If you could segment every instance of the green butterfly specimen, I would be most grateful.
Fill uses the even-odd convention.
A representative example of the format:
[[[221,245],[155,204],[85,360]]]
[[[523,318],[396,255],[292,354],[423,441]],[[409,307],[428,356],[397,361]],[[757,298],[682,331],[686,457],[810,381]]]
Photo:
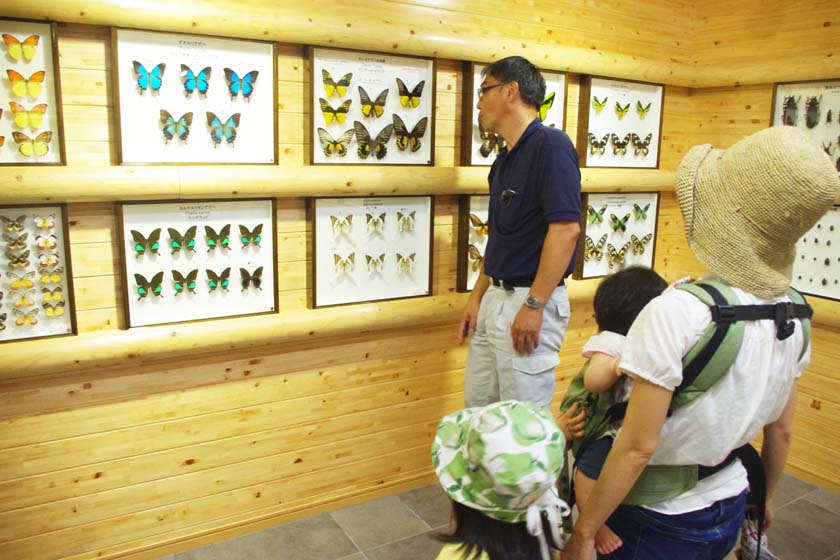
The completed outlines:
[[[185,276],[175,269],[171,271],[173,276],[174,286],[176,292],[176,296],[181,293],[186,289],[189,293],[194,293],[197,286],[198,269],[194,269]]]
[[[553,92],[545,98],[540,107],[539,112],[540,121],[544,122],[546,117],[549,110],[553,105],[555,97],[555,92]]]
[[[150,281],[140,274],[135,274],[134,277],[137,284],[138,301],[148,296],[150,293],[158,297],[162,297],[162,284],[164,272],[160,271],[152,277]]]
[[[229,267],[223,270],[221,274],[217,274],[213,271],[207,268],[206,271],[210,293],[220,287],[226,291],[229,291],[229,279],[231,268]]]
[[[262,280],[263,267],[261,265],[250,274],[246,268],[240,268],[241,283],[243,292],[252,285],[261,291],[262,290],[261,286]]]
[[[641,101],[637,100],[636,107],[636,111],[640,119],[644,118],[650,110],[653,102],[650,102],[646,105],[642,105]]]
[[[639,205],[634,203],[634,210],[635,220],[645,220],[647,217],[647,212],[650,206],[650,203],[644,206],[644,208],[640,207]]]
[[[170,239],[170,246],[173,255],[174,254],[182,249],[185,249],[194,252],[196,243],[195,238],[197,231],[197,226],[191,226],[182,236],[175,228],[167,228]]]
[[[208,253],[218,246],[227,249],[229,248],[230,238],[229,239],[230,233],[231,225],[227,224],[217,232],[211,226],[205,226],[205,232],[208,249]]]
[[[249,231],[247,227],[240,224],[239,226],[240,236],[240,240],[245,248],[250,245],[260,246],[261,240],[261,233],[263,228],[263,224],[258,224],[254,229]]]
[[[621,120],[625,117],[629,110],[630,106],[629,101],[623,108],[619,102],[616,102],[614,108],[619,120]]]
[[[596,114],[600,114],[605,107],[608,101],[608,97],[604,97],[603,101],[601,101],[595,96],[593,96],[592,103]]]
[[[161,228],[158,228],[150,233],[148,237],[144,237],[141,233],[135,230],[130,230],[134,243],[134,247],[136,258],[139,258],[145,254],[147,250],[152,253],[157,255],[160,247],[159,242],[161,232]]]
[[[588,205],[587,209],[588,217],[588,223],[591,224],[599,223],[603,223],[603,219],[604,215],[607,205],[603,205],[600,210],[596,210],[592,205]]]
[[[610,224],[614,232],[626,232],[626,224],[630,217],[629,213],[620,219],[614,214],[610,214]]]

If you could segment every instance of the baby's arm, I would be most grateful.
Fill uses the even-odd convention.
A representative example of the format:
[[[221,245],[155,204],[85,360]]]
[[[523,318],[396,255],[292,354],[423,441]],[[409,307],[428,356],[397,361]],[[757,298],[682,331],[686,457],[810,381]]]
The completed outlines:
[[[611,388],[621,376],[618,367],[625,336],[609,331],[603,331],[590,338],[584,346],[582,354],[590,360],[584,376],[584,385],[590,393],[597,394],[605,392]]]

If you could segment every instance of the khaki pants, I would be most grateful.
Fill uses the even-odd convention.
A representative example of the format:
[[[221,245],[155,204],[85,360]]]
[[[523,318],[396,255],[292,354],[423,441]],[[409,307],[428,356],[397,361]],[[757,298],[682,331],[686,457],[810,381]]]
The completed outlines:
[[[465,374],[465,403],[467,407],[483,406],[491,403],[509,399],[527,401],[547,408],[552,400],[555,388],[555,369],[560,361],[558,354],[568,325],[570,309],[566,287],[561,285],[555,289],[544,310],[538,348],[528,355],[519,355],[514,351],[510,327],[531,289],[524,287],[510,291],[491,285],[481,301],[476,327],[471,339]]]

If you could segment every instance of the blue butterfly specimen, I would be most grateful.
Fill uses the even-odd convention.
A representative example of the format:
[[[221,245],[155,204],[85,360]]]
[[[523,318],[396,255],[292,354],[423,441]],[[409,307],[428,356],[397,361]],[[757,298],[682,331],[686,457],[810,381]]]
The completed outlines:
[[[162,126],[162,131],[165,138],[165,142],[168,143],[176,136],[185,143],[189,135],[193,117],[193,112],[186,113],[176,120],[167,110],[160,109],[160,122]]]
[[[240,113],[235,113],[223,123],[213,112],[206,112],[207,123],[210,128],[210,135],[215,148],[221,143],[223,139],[229,144],[233,144],[236,138],[238,127],[240,123]]]
[[[133,61],[133,65],[134,71],[137,77],[137,85],[142,95],[146,89],[150,89],[154,92],[158,92],[162,85],[162,78],[165,68],[165,63],[161,63],[156,66],[150,71],[146,69],[144,65],[137,61]]]
[[[207,67],[196,74],[187,66],[182,64],[180,74],[186,97],[192,94],[197,90],[202,95],[206,95],[209,88],[209,82],[211,75],[211,68]]]
[[[255,70],[248,73],[240,78],[236,72],[229,68],[224,68],[225,77],[228,83],[228,88],[232,99],[236,98],[240,92],[247,101],[254,91],[254,86],[256,82],[259,72]]]

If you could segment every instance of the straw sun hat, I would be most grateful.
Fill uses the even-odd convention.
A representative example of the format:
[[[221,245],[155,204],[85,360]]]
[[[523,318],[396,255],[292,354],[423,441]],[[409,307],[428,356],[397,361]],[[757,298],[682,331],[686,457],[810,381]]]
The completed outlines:
[[[697,258],[727,283],[766,299],[783,295],[789,287],[796,243],[831,206],[840,194],[840,181],[830,159],[803,131],[793,127],[782,126],[766,129],[745,138],[726,150],[714,149],[708,144],[693,147],[683,159],[676,174],[675,189],[683,216],[689,246]]]

